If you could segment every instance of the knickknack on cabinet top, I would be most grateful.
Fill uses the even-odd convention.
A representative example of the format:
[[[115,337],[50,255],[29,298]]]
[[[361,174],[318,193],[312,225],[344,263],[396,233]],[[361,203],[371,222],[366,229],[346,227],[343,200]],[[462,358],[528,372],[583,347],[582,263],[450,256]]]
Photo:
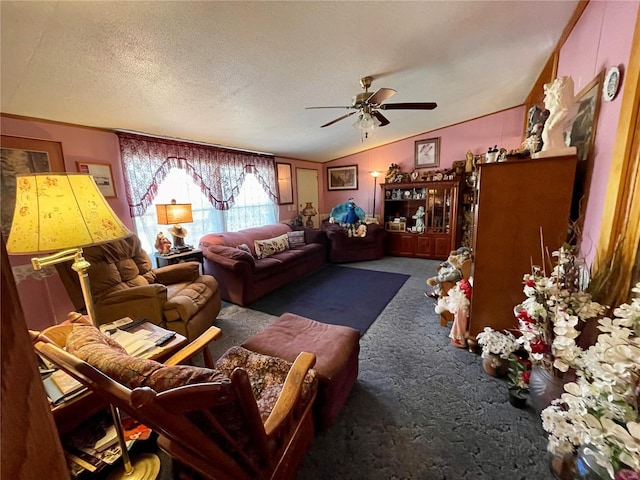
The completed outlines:
[[[449,180],[393,183],[381,184],[383,196],[383,221],[388,234],[387,253],[390,255],[442,259],[446,259],[450,251],[456,249],[460,240],[459,218],[460,212],[460,179],[456,177]]]

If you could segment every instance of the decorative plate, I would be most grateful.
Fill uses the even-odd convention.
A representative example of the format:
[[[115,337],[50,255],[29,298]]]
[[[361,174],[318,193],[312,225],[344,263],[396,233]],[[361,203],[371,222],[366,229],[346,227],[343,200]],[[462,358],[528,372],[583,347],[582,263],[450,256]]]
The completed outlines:
[[[435,174],[434,179],[437,181],[441,181],[443,178],[443,174],[441,172],[437,172],[439,173]]]
[[[608,102],[613,100],[618,92],[620,79],[620,72],[618,67],[614,66],[609,69],[606,74],[604,82],[603,91],[603,100]]]

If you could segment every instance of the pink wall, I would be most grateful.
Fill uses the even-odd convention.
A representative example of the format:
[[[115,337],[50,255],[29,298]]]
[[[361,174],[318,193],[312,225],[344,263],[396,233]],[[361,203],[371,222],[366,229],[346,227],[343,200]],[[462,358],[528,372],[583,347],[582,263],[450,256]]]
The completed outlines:
[[[615,2],[591,1],[560,52],[558,70],[558,76],[570,75],[574,79],[576,95],[599,74],[614,65],[627,65],[630,59],[631,45],[640,2],[620,1]],[[582,250],[587,260],[588,264],[592,263],[599,236],[609,172],[622,102],[622,94],[618,94],[612,102],[601,101],[593,154],[593,170],[583,230]],[[624,72],[622,78],[624,82]]]
[[[0,117],[0,123],[2,134],[61,142],[66,172],[76,172],[76,161],[106,163],[111,164],[117,194],[117,198],[108,200],[114,211],[129,228],[133,228],[124,192],[124,181],[121,167],[118,141],[115,134],[94,129]],[[25,273],[31,273],[30,258],[26,256],[9,256],[12,266],[20,268],[20,272],[16,276],[18,291],[29,328],[40,329],[64,320],[73,307],[57,274],[47,276],[35,275],[25,277]]]
[[[373,171],[380,171],[383,175],[377,180],[384,182],[384,176],[391,163],[397,163],[403,172],[410,172],[414,170],[414,161],[415,141],[436,137],[440,137],[440,169],[450,168],[455,160],[465,160],[466,152],[470,150],[475,154],[485,153],[490,146],[504,147],[508,150],[517,148],[521,145],[525,114],[524,105],[462,123],[416,136],[329,162],[324,165],[323,178],[326,178],[326,168],[344,165],[358,165],[358,190],[350,191],[324,191],[323,196],[324,212],[328,213],[334,206],[344,202],[350,197],[369,215],[373,207],[374,180],[369,173]],[[379,214],[381,206],[380,197],[380,187],[376,186],[376,210]]]

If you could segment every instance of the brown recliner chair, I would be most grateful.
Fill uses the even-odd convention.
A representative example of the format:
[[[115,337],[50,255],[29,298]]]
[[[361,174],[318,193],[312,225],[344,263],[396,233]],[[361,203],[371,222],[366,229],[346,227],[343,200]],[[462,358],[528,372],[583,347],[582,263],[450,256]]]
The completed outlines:
[[[188,262],[153,269],[149,255],[143,250],[137,235],[132,235],[127,238],[83,249],[85,259],[91,264],[88,272],[95,308],[97,324],[105,324],[124,317],[145,318],[152,323],[185,336],[192,341],[212,325],[221,308],[221,297],[216,279],[209,275],[200,275],[200,263]],[[67,262],[56,266],[64,284],[76,309],[82,311],[85,307],[78,276],[71,268],[71,264]]]

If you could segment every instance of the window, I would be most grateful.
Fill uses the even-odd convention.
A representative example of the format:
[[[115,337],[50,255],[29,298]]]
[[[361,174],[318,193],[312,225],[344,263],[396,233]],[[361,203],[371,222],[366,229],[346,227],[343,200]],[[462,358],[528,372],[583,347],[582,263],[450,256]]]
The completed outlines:
[[[199,239],[207,233],[239,230],[278,222],[278,210],[276,205],[268,196],[253,174],[246,174],[243,184],[235,198],[234,206],[228,210],[216,210],[209,202],[206,197],[185,170],[178,168],[171,168],[166,177],[158,187],[158,191],[154,199],[154,205],[148,208],[144,215],[134,217],[135,227],[144,249],[150,253],[155,252],[154,244],[158,232],[162,231],[171,240],[171,236],[167,230],[170,226],[157,224],[155,204],[171,203],[172,198],[179,203],[192,203],[193,223],[182,225],[187,231],[185,244],[192,245],[197,248]]]

